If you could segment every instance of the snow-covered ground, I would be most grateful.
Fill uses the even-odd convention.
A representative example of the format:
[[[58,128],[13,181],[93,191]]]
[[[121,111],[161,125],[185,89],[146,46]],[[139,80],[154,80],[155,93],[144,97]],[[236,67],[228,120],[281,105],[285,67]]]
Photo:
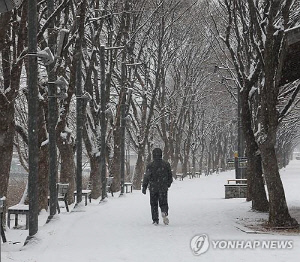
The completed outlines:
[[[78,210],[84,212],[72,212],[68,213],[63,209],[61,214],[56,216],[55,220],[48,224],[44,223],[47,216],[46,212],[40,216],[40,225],[36,242],[23,247],[23,243],[29,231],[18,229],[8,229],[6,232],[8,243],[2,244],[2,262],[16,261],[21,262],[51,262],[55,261],[74,262],[87,262],[104,261],[119,262],[123,261],[136,262],[158,261],[163,262],[179,262],[202,261],[216,262],[252,261],[277,262],[296,261],[300,256],[300,235],[296,233],[256,233],[247,229],[245,225],[258,223],[267,218],[267,214],[251,212],[251,204],[242,199],[224,199],[224,185],[229,178],[234,178],[234,171],[191,179],[187,178],[183,181],[174,181],[169,192],[169,213],[170,223],[167,227],[161,223],[157,226],[152,225],[149,202],[149,191],[145,197],[140,191],[136,191],[123,197],[109,197],[107,202],[100,204],[95,200],[86,207]],[[300,197],[299,193],[300,179],[300,161],[293,160],[286,169],[281,170],[281,174],[289,207],[300,223]],[[206,253],[195,256],[192,251],[190,243],[192,238],[205,233],[209,238],[210,246]],[[224,248],[230,240],[233,243],[240,243],[239,248]],[[276,248],[279,243],[288,243],[286,248]],[[217,248],[213,248],[217,243],[221,243]]]

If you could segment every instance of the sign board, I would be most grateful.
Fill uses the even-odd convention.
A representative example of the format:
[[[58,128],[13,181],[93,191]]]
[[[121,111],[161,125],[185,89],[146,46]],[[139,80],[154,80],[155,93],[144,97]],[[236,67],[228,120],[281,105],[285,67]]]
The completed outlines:
[[[247,166],[248,162],[247,157],[239,157],[238,160],[238,167],[241,168],[247,168]]]
[[[234,168],[235,166],[235,159],[233,158],[231,159],[227,159],[227,167],[230,168]]]

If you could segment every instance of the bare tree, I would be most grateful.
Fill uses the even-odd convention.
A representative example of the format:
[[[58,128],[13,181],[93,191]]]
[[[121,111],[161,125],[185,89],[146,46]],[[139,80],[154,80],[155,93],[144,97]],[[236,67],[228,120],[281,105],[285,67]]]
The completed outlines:
[[[3,78],[3,82],[1,82],[0,91],[0,149],[1,153],[0,160],[1,165],[0,176],[1,183],[0,186],[0,196],[7,196],[8,182],[13,151],[13,142],[15,130],[14,113],[15,97],[16,99],[20,84],[20,78],[23,64],[23,60],[19,60],[18,58],[25,45],[26,39],[26,32],[25,34],[27,15],[25,4],[20,10],[11,11],[0,15],[0,29],[1,33],[0,38],[1,64],[1,74]],[[22,18],[19,21],[18,17]]]

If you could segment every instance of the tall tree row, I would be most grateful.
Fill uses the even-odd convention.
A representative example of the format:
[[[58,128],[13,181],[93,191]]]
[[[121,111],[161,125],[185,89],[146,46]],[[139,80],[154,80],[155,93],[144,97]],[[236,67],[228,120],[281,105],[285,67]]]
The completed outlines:
[[[49,16],[47,12],[47,1],[39,1],[38,6],[38,17],[39,25],[37,38],[39,51],[51,45],[55,58],[53,66],[44,66],[40,59],[37,75],[39,84],[39,209],[47,209],[49,163],[48,156],[48,103],[49,97],[48,82],[54,81],[53,77],[66,80],[66,86],[57,88],[55,96],[57,112],[56,137],[58,157],[57,169],[60,181],[70,184],[69,204],[74,201],[73,193],[76,185],[76,165],[74,160],[76,155],[76,106],[80,103],[84,118],[83,132],[84,150],[88,158],[91,170],[89,179],[94,200],[100,197],[103,179],[100,175],[100,160],[105,158],[107,174],[114,177],[113,190],[119,192],[121,179],[120,170],[122,133],[121,122],[126,121],[126,141],[137,156],[134,171],[126,177],[139,190],[146,165],[150,159],[152,149],[158,146],[163,149],[165,159],[171,162],[173,172],[216,172],[227,168],[226,162],[237,149],[238,129],[243,130],[248,166],[249,196],[253,209],[270,212],[269,223],[273,226],[291,226],[296,223],[289,215],[278,167],[286,165],[298,138],[298,114],[297,107],[299,86],[298,82],[283,84],[281,78],[288,47],[285,30],[295,25],[296,1],[284,1],[222,0],[210,2],[205,1],[145,0],[84,0],[80,1],[56,0],[53,14]],[[27,62],[27,0],[20,7],[0,16],[0,148],[1,154],[0,195],[7,195],[10,167],[14,145],[19,154],[21,163],[27,167],[27,91],[26,79],[28,67]],[[61,55],[57,56],[57,44],[61,31],[68,32]],[[100,154],[102,136],[106,141],[105,156]],[[269,202],[264,187],[262,173],[267,181]],[[122,120],[121,107],[126,106],[126,117]],[[240,120],[236,109],[241,105]],[[80,94],[77,80],[80,74]]]
[[[226,19],[222,33],[215,20],[218,36],[223,42],[227,48],[227,53],[234,69],[239,87],[239,98],[242,102],[241,111],[241,116],[248,160],[248,179],[250,183],[250,191],[254,209],[261,210],[269,210],[269,225],[277,227],[294,226],[298,223],[291,217],[289,213],[279,172],[278,162],[275,149],[277,138],[283,137],[278,132],[280,123],[295,101],[298,91],[298,83],[284,85],[281,80],[286,56],[288,50],[287,39],[285,30],[294,25],[291,14],[298,8],[294,1],[226,1],[220,1],[215,7]],[[262,171],[266,180],[269,198],[269,206],[267,203],[262,181]],[[284,99],[278,99],[283,95]],[[280,146],[284,147],[282,141]]]
[[[118,191],[120,187],[120,107],[123,95],[122,86],[127,90],[132,90],[132,97],[129,101],[129,117],[132,123],[126,127],[132,150],[136,151],[138,157],[133,177],[135,188],[139,188],[149,153],[154,146],[162,146],[164,150],[164,157],[171,161],[174,173],[181,162],[185,174],[192,166],[196,169],[216,170],[220,166],[224,167],[224,158],[228,157],[228,148],[232,146],[226,143],[230,129],[223,133],[217,117],[212,118],[215,105],[204,103],[212,91],[209,86],[207,70],[212,39],[206,40],[200,14],[206,6],[195,1],[140,1],[128,0],[121,3],[117,1],[89,1],[86,7],[87,1],[54,1],[55,8],[53,14],[48,18],[46,2],[38,2],[39,31],[37,37],[40,51],[49,45],[49,39],[57,43],[61,31],[68,29],[68,36],[60,57],[55,57],[54,67],[46,68],[40,60],[38,72],[40,98],[39,117],[40,172],[39,170],[40,209],[47,208],[48,182],[48,95],[49,69],[58,78],[64,77],[68,83],[65,89],[58,88],[56,92],[58,113],[56,129],[58,156],[59,178],[61,182],[70,183],[72,193],[75,188],[76,165],[74,161],[76,140],[75,135],[75,99],[77,63],[81,60],[81,69],[83,93],[88,93],[92,100],[84,100],[83,105],[85,114],[83,135],[85,148],[91,167],[90,178],[93,198],[99,198],[101,190],[100,167],[100,103],[101,99],[100,86],[103,76],[100,75],[100,62],[102,58],[105,63],[105,97],[107,133],[106,163],[109,173],[114,176],[114,190]],[[1,105],[3,137],[2,146],[3,167],[1,171],[1,195],[6,195],[13,144],[19,153],[21,162],[26,169],[27,149],[26,83],[20,81],[21,77],[26,78],[27,67],[26,0],[20,7],[8,13],[1,15],[1,55],[3,80],[1,84]],[[123,82],[121,63],[127,64],[139,63],[139,66],[126,66]],[[104,56],[99,55],[101,46],[105,46],[106,50]],[[50,22],[54,24],[54,30],[48,31]],[[73,202],[73,193],[68,196],[69,203]],[[58,45],[54,45],[53,50],[55,56]]]

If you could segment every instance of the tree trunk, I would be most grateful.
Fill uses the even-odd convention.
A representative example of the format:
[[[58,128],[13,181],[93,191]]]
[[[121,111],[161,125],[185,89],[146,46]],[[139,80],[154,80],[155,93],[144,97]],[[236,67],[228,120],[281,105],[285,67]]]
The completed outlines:
[[[192,153],[192,175],[195,176],[196,168],[196,150],[193,150]]]
[[[120,190],[120,178],[121,180],[120,173],[120,163],[121,159],[120,142],[120,126],[117,124],[116,124],[114,132],[114,150],[111,168],[111,172],[114,178],[113,180],[112,187],[113,192],[116,192]]]
[[[101,186],[102,188],[100,173],[100,156],[90,156],[90,165],[91,169],[90,176],[90,181],[92,186],[91,197],[94,199],[96,199],[100,197],[101,193]]]
[[[91,190],[91,196],[94,200],[95,199],[99,198],[102,192],[101,191],[102,184],[100,170],[100,154],[96,154],[100,151],[99,150],[95,150],[95,146],[91,140],[89,135],[90,129],[90,125],[87,129],[87,125],[88,125],[90,121],[86,121],[86,116],[84,121],[86,124],[83,129],[83,140],[85,144],[85,148],[88,156],[89,157],[90,167],[90,176]],[[95,126],[96,126],[100,123],[99,122],[95,122]]]
[[[18,42],[12,47],[11,44],[12,39],[10,34],[12,30],[11,25],[13,23],[12,19],[12,12],[7,12],[0,15],[0,45],[2,69],[2,76],[4,85],[1,89],[0,94],[0,159],[1,166],[0,171],[0,196],[7,196],[10,170],[13,152],[13,142],[15,131],[15,107],[15,99],[19,89],[21,69],[22,67],[22,62],[12,65],[12,48],[14,52],[17,52],[16,47],[24,41],[23,34],[18,35]],[[26,15],[23,15],[19,26],[25,26]]]
[[[262,174],[262,164],[261,155],[253,155],[255,156],[251,157],[250,162],[254,161],[254,167],[253,180],[251,193],[252,201],[252,209],[259,211],[266,212],[269,210],[269,203],[267,199],[264,183],[264,180]]]
[[[172,159],[172,165],[171,163],[173,176],[177,177],[176,176],[178,165],[179,159],[178,155],[175,154]]]
[[[199,161],[199,171],[200,175],[202,175],[203,169],[203,164],[204,150],[205,149],[203,139],[202,140],[201,151],[200,155],[201,153]]]
[[[188,171],[188,160],[186,156],[185,156],[183,161],[182,164],[182,170],[183,176],[186,176]]]
[[[43,142],[47,140],[47,134],[45,124],[44,110],[42,105],[40,103],[39,110],[39,116],[38,120],[39,132],[38,130],[39,143],[40,147],[39,148],[39,158],[38,179],[38,198],[39,212],[43,209],[47,210],[48,208],[49,178],[49,166],[48,155],[49,151],[48,146],[48,142],[46,145],[42,145]]]
[[[135,174],[133,184],[135,189],[141,189],[141,181],[144,175],[145,169],[144,171],[144,166],[145,152],[144,148],[139,148],[138,153],[138,155],[135,170]]]
[[[69,183],[69,189],[67,197],[68,201],[68,205],[74,202],[75,181],[75,174],[76,170],[75,168],[73,146],[72,144],[68,144],[62,145],[63,144],[58,143],[58,147],[60,152],[61,158],[60,183]]]
[[[290,216],[286,201],[285,195],[282,182],[278,171],[278,167],[277,160],[275,152],[274,147],[268,145],[264,145],[259,148],[262,150],[262,159],[265,177],[269,194],[270,207],[269,216],[269,225],[273,227],[291,227],[299,225],[296,220]]]
[[[60,153],[61,159],[60,181],[62,183],[69,183],[69,188],[67,198],[68,203],[70,204],[74,202],[75,180],[75,174],[76,172],[74,158],[74,147],[73,138],[72,138],[70,133],[63,132],[62,128],[64,127],[59,124],[58,123],[57,132],[57,145]],[[61,134],[67,135],[65,136],[61,137]]]
[[[48,209],[48,205],[49,185],[49,177],[48,172],[49,168],[48,153],[48,145],[46,145],[39,148],[39,159],[38,186],[38,198],[39,206],[38,210],[40,211],[43,209],[47,210]]]
[[[1,151],[0,158],[1,167],[0,170],[0,196],[7,196],[8,184],[9,180],[10,168],[12,159],[13,151],[13,140],[15,131],[14,118],[14,103],[7,103],[5,100],[5,96],[0,92],[0,153]]]
[[[208,152],[208,156],[207,167],[207,175],[209,175],[211,171],[211,167],[212,157],[212,152],[210,152],[212,151]]]
[[[251,123],[251,113],[248,101],[250,87],[246,87],[248,88],[244,88],[244,92],[241,92],[240,96],[241,100],[241,118],[244,140],[245,138],[246,149],[248,161],[247,172],[247,179],[248,189],[247,200],[250,201],[252,200],[252,208],[258,211],[267,212],[269,208],[269,204],[267,198],[262,175],[262,170],[261,155],[257,153],[259,152],[258,146],[256,142]]]
[[[246,136],[244,136],[246,140],[246,150],[248,159],[247,174],[248,193],[247,197],[247,201],[252,201],[252,209],[263,212],[267,212],[269,209],[269,203],[267,199],[262,173],[262,168],[261,155],[257,154],[258,150],[258,146],[254,140],[254,136],[251,138],[249,134]]]

